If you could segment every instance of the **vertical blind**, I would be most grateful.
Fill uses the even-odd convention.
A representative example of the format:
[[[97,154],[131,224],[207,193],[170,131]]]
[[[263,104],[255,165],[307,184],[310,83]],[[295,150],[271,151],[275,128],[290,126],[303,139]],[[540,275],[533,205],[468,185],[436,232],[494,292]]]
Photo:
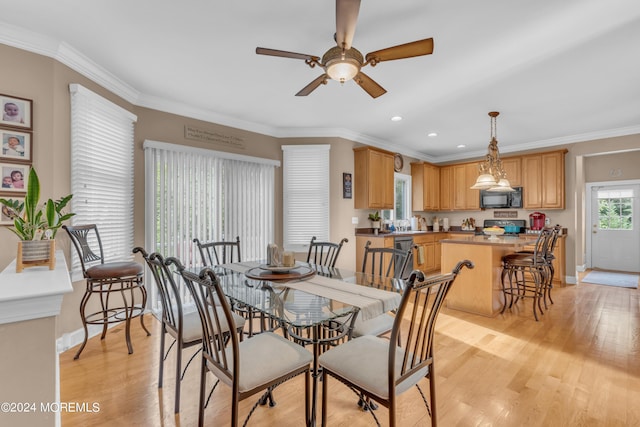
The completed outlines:
[[[300,252],[306,251],[312,237],[316,236],[319,241],[329,241],[329,200],[330,180],[329,171],[330,145],[322,145],[310,145],[282,146],[283,152],[283,213],[284,221],[283,228],[285,249]]]
[[[152,141],[145,141],[146,211],[145,215],[146,221],[145,246],[151,251],[158,251],[164,255],[178,257],[185,266],[202,266],[197,246],[193,242],[194,238],[205,241],[235,240],[236,236],[240,237],[242,260],[256,260],[265,258],[267,244],[274,242],[274,183],[275,167],[279,162],[245,156],[236,156],[226,153]]]
[[[116,105],[78,84],[71,84],[71,185],[73,196],[71,203],[72,209],[76,214],[72,219],[72,224],[97,224],[103,247],[105,259],[109,261],[132,260],[133,236],[134,183],[133,174],[134,125],[137,119],[135,115]],[[79,257],[73,256],[72,269],[75,273],[80,271]]]

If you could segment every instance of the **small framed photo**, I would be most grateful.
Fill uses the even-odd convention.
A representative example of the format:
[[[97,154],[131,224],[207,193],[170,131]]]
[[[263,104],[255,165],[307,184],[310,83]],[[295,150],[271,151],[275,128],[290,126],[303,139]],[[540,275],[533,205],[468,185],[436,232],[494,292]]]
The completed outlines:
[[[2,125],[32,130],[32,100],[0,94],[0,101],[1,115],[0,124]]]
[[[6,160],[9,161],[31,162],[32,158],[32,147],[33,141],[31,132],[21,132],[16,130],[4,129],[0,129],[0,141],[1,145],[0,156],[0,161]]]
[[[343,198],[346,199],[351,199],[352,197],[352,174],[350,173],[343,173]]]
[[[28,178],[31,165],[6,163],[0,163],[0,177],[2,180],[2,184],[0,190],[1,193],[18,192],[26,192]]]
[[[1,206],[0,204],[0,226],[2,226],[13,225],[14,223],[10,213],[10,209],[6,206],[2,204]],[[10,200],[16,201],[22,204],[24,203],[24,198],[20,197],[21,198],[10,198],[6,198]]]

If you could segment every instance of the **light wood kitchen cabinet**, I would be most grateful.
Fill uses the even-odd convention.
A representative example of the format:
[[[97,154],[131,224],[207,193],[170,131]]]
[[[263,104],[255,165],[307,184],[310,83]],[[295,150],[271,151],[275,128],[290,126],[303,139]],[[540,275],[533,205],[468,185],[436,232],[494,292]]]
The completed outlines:
[[[448,234],[446,233],[433,233],[435,234],[415,235],[414,238],[414,245],[418,247],[414,251],[413,256],[414,262],[414,269],[418,269],[426,273],[440,272],[441,264],[441,240],[447,238]]]
[[[474,185],[478,176],[478,163],[474,162],[475,163],[469,163],[453,165],[453,193],[454,191],[453,206],[453,210],[480,210],[479,199],[479,190],[473,190],[469,188]]]
[[[477,162],[473,163],[469,163],[465,164],[466,192],[466,210],[480,210],[479,190],[474,190],[469,187],[474,185],[479,175],[479,170],[478,163]]]
[[[522,186],[522,161],[521,157],[511,157],[509,158],[502,158],[502,163],[506,176],[510,183],[512,187]]]
[[[463,164],[453,166],[453,170],[452,174],[453,180],[453,210],[462,210],[466,209],[466,178],[465,165]]]
[[[453,176],[453,166],[444,166],[440,168],[440,210],[453,210],[454,197]]]
[[[524,196],[524,209],[565,209],[565,175],[564,158],[566,151],[565,150],[522,156],[522,167],[523,173],[522,177]]]
[[[394,164],[393,153],[369,147],[354,148],[354,180],[353,184],[354,198],[354,207],[357,209],[393,209],[394,201]]]
[[[440,167],[428,163],[420,162],[411,164],[412,188],[412,209],[415,211],[435,211],[440,209]]]
[[[413,250],[414,269],[418,269],[426,273],[435,269],[435,234],[428,234],[426,235],[416,235],[413,240],[414,244],[417,248]]]

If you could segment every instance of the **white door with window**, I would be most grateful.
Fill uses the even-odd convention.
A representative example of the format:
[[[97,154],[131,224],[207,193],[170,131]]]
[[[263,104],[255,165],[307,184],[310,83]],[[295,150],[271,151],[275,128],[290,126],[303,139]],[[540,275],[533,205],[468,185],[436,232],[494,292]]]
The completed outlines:
[[[614,185],[602,184],[590,184],[590,217],[589,226],[591,257],[590,267],[593,268],[631,272],[640,272],[640,183],[633,182],[631,183],[618,183]]]

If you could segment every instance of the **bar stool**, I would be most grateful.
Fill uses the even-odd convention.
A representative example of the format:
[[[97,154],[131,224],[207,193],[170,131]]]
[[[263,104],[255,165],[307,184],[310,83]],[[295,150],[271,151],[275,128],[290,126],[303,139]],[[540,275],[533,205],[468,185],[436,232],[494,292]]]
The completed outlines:
[[[102,325],[102,331],[101,339],[105,338],[109,324],[122,322],[126,322],[125,335],[129,355],[133,353],[130,336],[130,324],[132,318],[139,317],[141,324],[147,335],[151,335],[144,323],[143,317],[147,299],[147,293],[143,283],[143,276],[144,270],[142,265],[134,261],[105,263],[103,249],[96,224],[88,225],[62,226],[67,232],[75,248],[81,263],[83,275],[86,280],[86,289],[80,304],[80,313],[84,331],[84,340],[73,359],[78,359],[85,347],[88,339],[88,325]],[[101,309],[91,313],[86,313],[88,302],[97,298]],[[116,293],[120,294],[122,301],[114,304],[109,298]],[[141,302],[136,302],[136,296],[139,292]]]
[[[554,304],[551,295],[551,290],[553,286],[553,281],[555,274],[555,269],[553,265],[555,258],[554,252],[562,229],[561,225],[557,225],[552,228],[552,235],[548,244],[548,247],[544,256],[547,262],[546,267],[548,271],[543,291],[544,291],[544,299],[543,299],[545,310],[547,307],[547,298],[551,304]],[[530,251],[519,251],[516,253],[524,253],[533,254],[533,251],[529,250]]]
[[[518,252],[506,255],[502,258],[503,266],[501,281],[504,303],[501,313],[508,307],[510,308],[521,299],[530,298],[532,302],[534,318],[538,322],[538,309],[542,315],[544,313],[540,302],[544,300],[551,275],[549,253],[550,245],[553,235],[553,228],[544,228],[538,236],[533,252]]]

